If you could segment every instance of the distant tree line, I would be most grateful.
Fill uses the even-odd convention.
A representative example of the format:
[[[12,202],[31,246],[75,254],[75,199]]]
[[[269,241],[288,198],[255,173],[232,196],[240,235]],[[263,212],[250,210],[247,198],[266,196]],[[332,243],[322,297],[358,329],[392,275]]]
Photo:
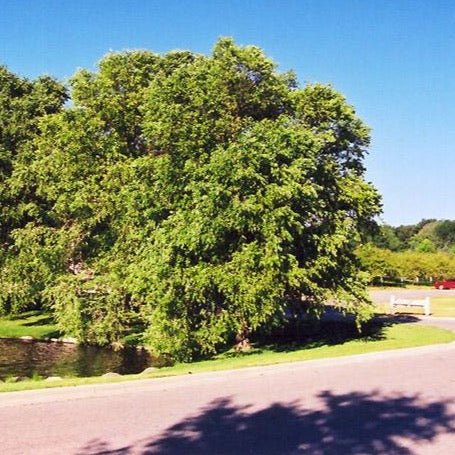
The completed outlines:
[[[371,242],[377,247],[394,251],[414,250],[420,252],[430,252],[443,251],[455,253],[455,220],[448,220],[424,219],[414,225],[402,225],[395,227],[385,224],[381,225],[377,233],[371,237]]]
[[[395,227],[384,224],[379,227],[376,233],[369,237],[369,241],[357,250],[363,267],[369,272],[372,279],[377,283],[384,279],[388,279],[420,282],[424,281],[429,282],[439,279],[455,277],[455,221],[449,220],[425,219],[414,225],[403,225]]]

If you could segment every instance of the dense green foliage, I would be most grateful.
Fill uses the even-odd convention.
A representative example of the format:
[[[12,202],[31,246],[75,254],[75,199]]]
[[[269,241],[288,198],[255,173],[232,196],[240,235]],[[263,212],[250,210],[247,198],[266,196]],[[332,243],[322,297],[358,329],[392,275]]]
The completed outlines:
[[[387,225],[381,225],[375,235],[371,236],[369,244],[359,247],[358,252],[363,268],[368,271],[372,280],[381,277],[391,279],[404,279],[408,281],[429,281],[446,278],[455,277],[455,221],[446,220],[425,219],[414,225],[405,225],[394,227]]]
[[[426,252],[409,250],[405,251],[392,251],[385,249],[378,248],[371,244],[367,244],[358,248],[357,252],[362,263],[363,268],[368,271],[372,279],[380,277],[398,280],[402,278],[407,281],[432,281],[455,276],[455,255],[451,253],[441,251],[435,252]]]
[[[66,88],[51,77],[41,77],[32,82],[18,77],[11,73],[4,67],[0,65],[0,242],[0,286],[1,290],[0,307],[5,312],[16,311],[22,307],[35,305],[39,299],[38,287],[40,279],[35,280],[45,263],[51,260],[48,252],[43,249],[38,251],[32,243],[28,244],[27,238],[31,236],[39,236],[40,229],[38,225],[50,223],[51,204],[37,194],[35,186],[27,181],[29,172],[20,172],[26,169],[35,153],[32,143],[39,133],[40,121],[45,117],[60,111],[67,98]],[[35,266],[39,260],[31,251],[43,256],[40,265]],[[27,282],[22,282],[23,277]]]
[[[196,354],[212,352],[232,338],[245,339],[250,332],[310,306],[316,312],[329,295],[364,320],[371,312],[353,247],[379,210],[379,195],[364,179],[363,159],[369,142],[369,132],[343,97],[330,87],[317,84],[299,89],[292,73],[278,74],[273,62],[256,47],[237,47],[229,38],[218,41],[210,58],[182,51],[159,55],[144,51],[109,54],[100,62],[98,72],[80,71],[69,81],[72,105],[62,108],[66,91],[48,78],[49,92],[42,109],[28,110],[30,127],[24,128],[24,146],[18,151],[3,139],[7,165],[2,171],[12,195],[1,193],[2,205],[17,208],[14,221],[2,222],[0,305],[4,312],[21,311],[43,305],[53,311],[61,331],[88,342],[105,343],[118,340],[133,327],[143,330],[143,340],[155,353],[167,353],[179,359],[190,359]],[[9,119],[8,108],[0,107],[2,119]],[[18,95],[26,106],[29,93]],[[41,83],[18,80],[35,88]],[[14,96],[6,93],[4,105]]]
[[[66,91],[62,85],[50,77],[41,77],[32,82],[20,78],[12,74],[4,67],[0,65],[0,211],[1,215],[0,234],[0,240],[2,244],[10,242],[10,234],[14,228],[21,227],[30,219],[39,217],[43,213],[40,200],[30,187],[17,188],[12,181],[11,177],[15,164],[25,159],[30,152],[30,142],[35,136],[39,128],[39,121],[42,117],[59,111],[67,98]]]

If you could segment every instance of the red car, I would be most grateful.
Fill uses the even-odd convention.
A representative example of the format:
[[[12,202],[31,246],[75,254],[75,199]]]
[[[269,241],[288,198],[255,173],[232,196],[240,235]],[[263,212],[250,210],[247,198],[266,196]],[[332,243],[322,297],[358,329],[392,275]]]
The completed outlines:
[[[434,283],[435,288],[438,289],[455,289],[455,278],[454,278],[452,279],[451,279],[443,281],[438,281]]]

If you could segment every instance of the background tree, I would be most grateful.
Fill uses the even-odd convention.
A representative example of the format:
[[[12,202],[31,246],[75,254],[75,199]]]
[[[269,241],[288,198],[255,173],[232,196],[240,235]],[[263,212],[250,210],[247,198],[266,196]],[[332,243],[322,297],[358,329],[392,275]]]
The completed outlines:
[[[438,248],[439,247],[445,250],[450,250],[455,244],[455,221],[451,220],[442,220],[436,225],[434,229],[434,233],[437,239]]]
[[[414,225],[402,225],[395,228],[394,229],[397,236],[403,244],[405,249],[412,247],[412,240],[415,235],[428,224],[436,220],[434,219],[422,219],[420,222]]]
[[[357,254],[364,270],[368,272],[370,276],[370,282],[377,282],[381,278],[387,281],[392,280],[399,282],[401,277],[407,281],[415,281],[417,277],[421,281],[428,281],[452,277],[455,276],[455,256],[451,253],[441,251],[433,252],[426,252],[410,250],[395,252],[388,250],[378,248],[371,244],[366,244],[357,248]]]
[[[398,280],[402,276],[402,270],[399,258],[402,256],[389,250],[376,247],[376,246],[370,243],[358,247],[356,252],[364,269],[370,274],[371,281],[385,278]]]
[[[33,158],[32,142],[39,134],[39,123],[43,117],[61,110],[68,96],[64,86],[51,77],[44,76],[32,81],[13,75],[5,66],[0,66],[0,238],[0,288],[0,312],[15,311],[39,304],[39,290],[44,288],[39,283],[40,267],[34,268],[34,264],[38,259],[27,244],[25,232],[34,231],[33,236],[39,235],[32,227],[49,220],[50,216],[48,203],[36,194],[34,187],[27,182],[27,172],[20,177],[20,185],[14,175],[19,166],[26,167]],[[28,279],[24,284],[22,270],[28,270]],[[21,251],[17,248],[22,245]]]
[[[43,76],[33,81],[21,78],[13,74],[4,66],[0,66],[0,206],[2,221],[0,228],[0,243],[4,244],[9,242],[9,235],[15,227],[22,226],[25,222],[34,217],[34,213],[39,209],[39,201],[35,201],[32,194],[18,194],[11,182],[10,178],[17,162],[26,159],[31,140],[37,135],[39,119],[46,115],[60,110],[67,97],[65,88],[51,77]],[[29,211],[31,216],[26,216]]]
[[[397,233],[398,228],[395,228],[386,224],[379,225],[378,231],[372,235],[371,240],[372,243],[379,248],[386,249],[392,251],[398,251],[406,249],[407,245],[407,240],[401,240]]]

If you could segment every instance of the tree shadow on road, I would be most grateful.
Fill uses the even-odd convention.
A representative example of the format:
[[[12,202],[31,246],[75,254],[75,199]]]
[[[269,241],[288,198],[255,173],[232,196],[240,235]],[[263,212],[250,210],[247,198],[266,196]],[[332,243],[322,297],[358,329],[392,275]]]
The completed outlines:
[[[455,431],[454,415],[450,415],[446,403],[425,401],[418,396],[393,395],[389,397],[378,392],[368,393],[355,392],[338,395],[326,390],[319,395],[321,406],[317,409],[305,409],[296,403],[277,403],[267,408],[258,410],[248,406],[239,407],[228,398],[216,400],[197,413],[172,426],[157,437],[116,449],[109,449],[108,445],[101,440],[92,441],[78,453],[83,454],[111,455],[144,454],[198,454],[202,455],[253,454],[266,454],[277,455],[303,453],[310,454],[388,454],[413,454],[413,449],[405,446],[410,443],[419,444],[432,441],[437,435]]]

